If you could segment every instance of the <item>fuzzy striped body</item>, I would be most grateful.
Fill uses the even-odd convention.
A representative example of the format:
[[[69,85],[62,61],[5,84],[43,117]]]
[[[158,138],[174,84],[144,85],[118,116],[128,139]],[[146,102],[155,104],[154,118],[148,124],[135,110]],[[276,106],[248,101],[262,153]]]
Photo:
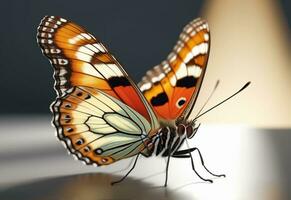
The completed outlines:
[[[192,138],[196,132],[198,128],[195,128],[195,124],[189,123],[182,123],[177,126],[172,127],[168,126],[160,129],[156,135],[151,138],[151,142],[148,145],[150,154],[147,156],[159,156],[166,157],[170,155],[171,156],[177,151],[178,151],[184,142],[186,138]]]

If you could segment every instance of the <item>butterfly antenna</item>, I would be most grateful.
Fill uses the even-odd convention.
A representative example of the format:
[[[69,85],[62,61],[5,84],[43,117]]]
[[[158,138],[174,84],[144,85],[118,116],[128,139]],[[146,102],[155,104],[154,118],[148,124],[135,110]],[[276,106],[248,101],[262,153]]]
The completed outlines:
[[[210,111],[222,104],[227,101],[241,92],[249,86],[251,82],[250,81],[248,82],[239,90],[232,95],[227,98],[214,106],[201,114],[195,117],[193,120],[195,120],[199,118]]]
[[[211,93],[206,101],[199,111],[194,119],[198,118],[197,117],[202,111],[212,97],[218,86],[220,82],[218,79]]]

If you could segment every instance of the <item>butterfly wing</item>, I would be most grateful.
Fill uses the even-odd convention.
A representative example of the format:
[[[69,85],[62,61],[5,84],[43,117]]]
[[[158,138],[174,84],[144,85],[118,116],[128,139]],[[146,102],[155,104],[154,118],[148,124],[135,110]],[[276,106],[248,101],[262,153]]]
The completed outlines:
[[[72,154],[76,155],[78,159],[83,160],[87,164],[107,165],[119,160],[135,155],[141,152],[147,154],[148,133],[152,129],[151,125],[146,118],[133,109],[116,98],[98,89],[81,86],[75,86],[66,91],[66,94],[58,98],[52,106],[54,114],[54,124],[57,128],[57,134],[59,139],[65,142],[66,146]]]
[[[195,103],[206,69],[208,59],[210,44],[210,35],[207,22],[199,18],[189,23],[183,30],[176,45],[165,61],[149,70],[138,85],[148,101],[152,106],[160,119],[167,123],[174,122],[179,117],[184,117],[188,118]]]
[[[54,115],[53,123],[57,130],[58,138],[65,143],[69,151],[88,164],[106,165],[121,159],[129,157],[138,153],[148,154],[148,138],[155,134],[160,125],[151,107],[143,95],[118,62],[108,51],[106,47],[98,40],[94,36],[78,25],[63,18],[52,16],[45,16],[38,27],[37,39],[43,53],[48,57],[54,68],[55,87],[58,97],[51,107]]]
[[[159,125],[155,115],[147,101],[137,87],[124,70],[116,59],[110,54],[105,46],[91,34],[79,25],[62,18],[54,16],[45,16],[42,20],[38,28],[37,39],[38,43],[41,48],[44,55],[48,57],[54,68],[55,88],[59,97],[63,96],[67,90],[75,86],[82,86],[96,88],[114,97],[132,108],[151,122],[152,132],[157,129]]]

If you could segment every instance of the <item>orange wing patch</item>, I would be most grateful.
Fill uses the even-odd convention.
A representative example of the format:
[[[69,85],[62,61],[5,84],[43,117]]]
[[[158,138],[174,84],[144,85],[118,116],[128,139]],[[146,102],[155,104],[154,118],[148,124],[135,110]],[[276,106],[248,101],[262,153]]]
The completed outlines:
[[[161,121],[171,122],[175,121],[178,117],[189,115],[197,97],[205,72],[209,53],[210,43],[210,35],[208,26],[205,20],[195,19],[184,28],[175,47],[166,60],[159,65],[150,70],[138,85],[145,96],[154,108]]]

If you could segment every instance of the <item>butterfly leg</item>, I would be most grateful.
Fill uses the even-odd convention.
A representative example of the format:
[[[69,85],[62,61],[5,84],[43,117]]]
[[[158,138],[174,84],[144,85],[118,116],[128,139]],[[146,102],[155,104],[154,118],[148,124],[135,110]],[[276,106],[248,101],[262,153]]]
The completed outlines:
[[[127,166],[122,169],[118,170],[119,171],[114,171],[113,174],[115,174],[119,172],[127,171],[132,165],[134,162],[135,158],[133,157],[127,165]]]
[[[164,187],[167,187],[168,176],[168,172],[170,160],[171,154],[171,148],[169,148],[168,153],[168,155],[166,167],[166,176],[165,180]]]
[[[197,151],[200,158],[201,163],[205,170],[212,175],[216,177],[225,177],[225,175],[223,174],[218,175],[213,173],[206,167],[201,153],[199,149],[197,148],[189,148],[189,149],[178,151],[175,152],[172,156],[172,157],[179,158],[190,158],[191,160],[192,168],[194,172],[198,175],[198,177],[205,181],[211,182],[212,183],[213,181],[209,179],[205,179],[200,176],[195,169],[194,164],[194,163],[191,152]]]
[[[131,172],[135,167],[139,156],[141,154],[137,154],[136,158],[132,167],[127,173],[126,175],[121,178],[121,179],[117,181],[111,182],[111,186],[112,185],[122,182]]]

